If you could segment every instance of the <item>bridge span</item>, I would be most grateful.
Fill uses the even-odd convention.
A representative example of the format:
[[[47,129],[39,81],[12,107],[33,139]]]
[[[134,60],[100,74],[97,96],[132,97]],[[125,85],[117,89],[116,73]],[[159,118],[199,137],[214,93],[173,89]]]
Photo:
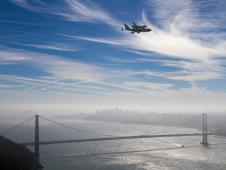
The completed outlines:
[[[59,144],[68,143],[79,143],[86,142],[103,141],[120,140],[124,140],[146,138],[154,138],[171,137],[178,137],[195,136],[201,136],[204,134],[200,133],[189,133],[187,134],[172,134],[154,135],[143,135],[125,136],[118,136],[112,137],[94,138],[76,139],[67,140],[63,140],[47,141],[39,141],[39,145]],[[22,143],[22,145],[28,146],[35,145],[34,141],[29,143]],[[208,135],[217,135],[213,133],[212,133],[208,133]]]
[[[33,142],[21,143],[22,145],[27,146],[34,146],[34,153],[37,158],[41,157],[40,156],[39,149],[40,145],[60,144],[67,143],[78,143],[87,142],[108,141],[121,140],[142,139],[157,138],[172,137],[201,136],[202,136],[202,140],[201,144],[205,146],[209,145],[208,144],[208,135],[218,135],[213,133],[208,133],[207,124],[207,114],[203,114],[202,131],[202,133],[184,133],[166,134],[162,134],[144,135],[140,135],[120,136],[116,136],[98,133],[92,132],[82,129],[78,129],[47,118],[43,117],[44,116],[35,115],[35,123],[34,140]],[[100,138],[95,137],[91,138],[75,139],[55,140],[44,141],[40,141],[39,136],[39,117],[40,117],[55,124],[61,125],[63,127],[72,130],[81,132],[92,133],[90,134],[101,135],[105,137],[98,137]],[[32,117],[23,122],[7,130],[0,135],[2,135],[7,133],[21,126],[25,123],[33,119]]]

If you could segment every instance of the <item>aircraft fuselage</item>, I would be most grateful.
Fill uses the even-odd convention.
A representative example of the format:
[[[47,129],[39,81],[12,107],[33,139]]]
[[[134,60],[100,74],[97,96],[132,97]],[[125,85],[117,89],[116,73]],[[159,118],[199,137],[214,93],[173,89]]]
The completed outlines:
[[[152,31],[149,27],[148,29],[146,25],[139,26],[134,23],[133,24],[131,27],[131,28],[126,24],[124,24],[125,28],[125,30],[132,32],[130,33],[136,33],[134,32],[138,33],[143,32],[148,32]],[[123,29],[122,30],[123,32]]]

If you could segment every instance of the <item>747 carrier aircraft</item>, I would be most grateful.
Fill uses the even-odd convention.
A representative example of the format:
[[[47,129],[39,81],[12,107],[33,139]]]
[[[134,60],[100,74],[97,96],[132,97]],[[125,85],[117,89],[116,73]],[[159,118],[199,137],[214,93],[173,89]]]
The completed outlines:
[[[149,27],[148,29],[146,25],[136,25],[133,21],[133,25],[131,25],[131,29],[127,24],[124,24],[125,28],[123,29],[122,27],[122,31],[126,30],[131,32],[132,33],[136,33],[134,32],[138,33],[143,32],[148,32],[152,31]]]

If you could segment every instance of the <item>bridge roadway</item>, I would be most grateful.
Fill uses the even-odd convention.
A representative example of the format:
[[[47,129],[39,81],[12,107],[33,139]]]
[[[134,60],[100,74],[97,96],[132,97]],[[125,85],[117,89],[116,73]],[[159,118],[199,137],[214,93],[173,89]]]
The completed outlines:
[[[85,142],[102,141],[119,140],[128,139],[126,140],[131,139],[148,138],[154,138],[171,137],[177,137],[194,136],[201,136],[204,134],[200,133],[190,133],[188,134],[171,134],[153,135],[144,135],[126,136],[120,136],[110,137],[94,138],[76,139],[67,140],[63,140],[47,141],[40,141],[39,144],[40,145],[59,144],[68,143],[78,143]],[[34,141],[29,143],[21,143],[21,144],[26,146],[35,145]],[[217,135],[213,133],[212,133],[208,133],[208,135]]]

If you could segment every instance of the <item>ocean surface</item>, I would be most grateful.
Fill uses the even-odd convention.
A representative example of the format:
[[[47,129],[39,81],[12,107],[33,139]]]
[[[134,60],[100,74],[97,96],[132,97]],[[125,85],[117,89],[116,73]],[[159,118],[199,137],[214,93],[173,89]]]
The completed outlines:
[[[212,136],[208,136],[210,145],[207,147],[200,146],[201,136],[196,136],[194,137],[175,137],[143,139],[118,140],[110,141],[103,141],[79,143],[61,144],[45,145],[40,147],[40,152],[41,156],[40,161],[45,166],[44,170],[147,170],[160,170],[226,170],[226,137]],[[104,122],[75,120],[65,121],[64,124],[77,128],[73,130],[47,122],[40,122],[40,141],[89,138],[98,137],[116,136],[139,135],[186,133],[200,132],[199,130],[186,128],[176,127],[142,125]],[[29,142],[33,140],[34,134],[34,129],[32,124],[19,129],[6,135],[7,137],[19,142]],[[84,130],[88,132],[78,131],[80,130]],[[31,146],[30,150],[34,150]],[[95,134],[89,132],[94,132]]]

